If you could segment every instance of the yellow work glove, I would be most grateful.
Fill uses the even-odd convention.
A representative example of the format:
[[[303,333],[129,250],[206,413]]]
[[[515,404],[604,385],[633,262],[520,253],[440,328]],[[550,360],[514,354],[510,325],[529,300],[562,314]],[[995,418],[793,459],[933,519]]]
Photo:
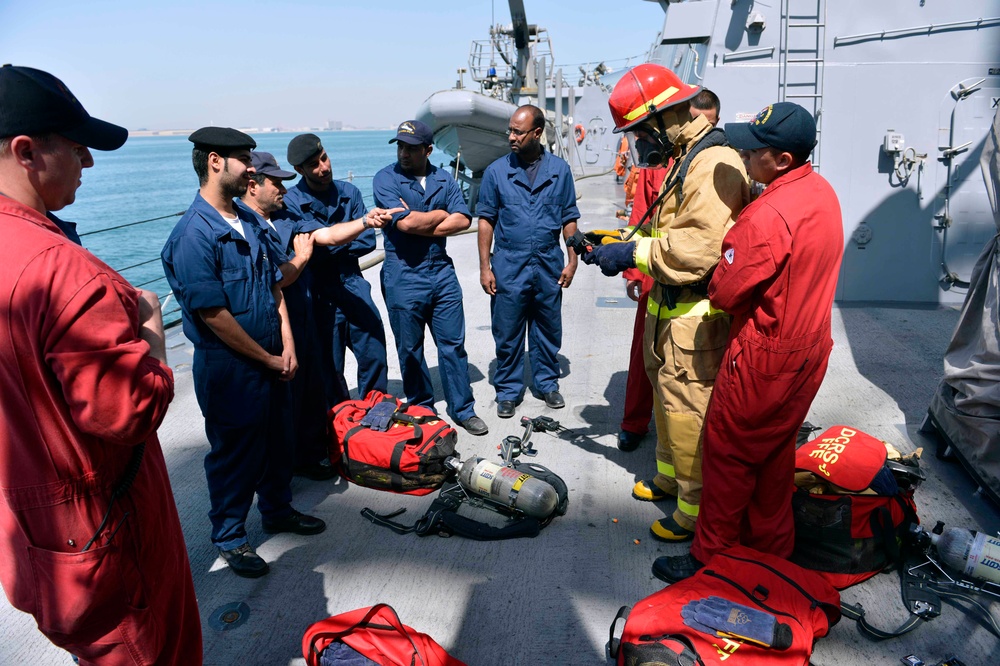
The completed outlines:
[[[594,245],[605,245],[613,243],[622,242],[625,236],[631,231],[631,227],[609,230],[592,230],[584,233],[585,237]]]

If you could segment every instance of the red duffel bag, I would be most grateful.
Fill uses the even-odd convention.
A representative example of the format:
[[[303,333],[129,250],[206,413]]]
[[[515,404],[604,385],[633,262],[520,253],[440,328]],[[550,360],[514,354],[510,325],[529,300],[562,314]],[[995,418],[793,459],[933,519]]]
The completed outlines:
[[[323,661],[323,651],[336,642],[342,643],[381,666],[467,666],[462,662],[450,656],[433,638],[402,624],[394,610],[386,604],[377,605],[340,614],[312,624],[306,631],[303,637],[302,650],[308,666],[320,666]]]
[[[444,463],[447,458],[455,456],[457,434],[453,427],[428,408],[417,406],[402,407],[401,401],[378,391],[371,391],[365,399],[345,401],[332,408],[329,413],[333,435],[330,447],[330,459],[344,478],[359,485],[403,494],[426,495],[439,488],[455,472]]]
[[[730,666],[808,666],[814,641],[828,633],[829,628],[841,618],[839,593],[819,575],[780,558],[742,546],[735,546],[712,557],[704,568],[691,577],[672,584],[636,603],[632,610],[622,607],[612,626],[611,652],[619,666],[647,663],[721,665]],[[779,623],[785,625],[786,644],[779,647],[766,647],[732,635],[722,635],[695,628],[685,621],[684,610],[689,603],[713,598],[734,602],[761,614],[769,614]],[[622,618],[626,620],[623,629],[619,629]]]

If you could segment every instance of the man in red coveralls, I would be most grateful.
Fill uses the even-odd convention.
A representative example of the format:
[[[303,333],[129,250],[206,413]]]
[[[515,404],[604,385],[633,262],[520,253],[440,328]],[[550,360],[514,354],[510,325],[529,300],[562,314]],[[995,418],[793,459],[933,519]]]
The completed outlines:
[[[832,347],[831,312],[844,243],[840,205],[831,185],[813,170],[808,158],[817,138],[813,116],[797,104],[782,102],[765,107],[751,122],[724,126],[730,144],[740,150],[751,178],[767,186],[763,194],[744,209],[723,242],[723,256],[707,289],[712,305],[733,315],[729,341],[705,420],[702,470],[704,483],[701,508],[690,555],[657,558],[652,567],[655,576],[670,583],[690,576],[714,555],[737,543],[785,558],[793,551],[794,529],[791,503],[796,435],[822,382]]]
[[[137,290],[86,250],[72,243],[46,215],[73,203],[83,170],[95,164],[88,149],[115,150],[127,140],[126,129],[90,117],[61,81],[41,70],[7,65],[0,67],[0,221],[5,242],[0,250],[0,470],[0,581],[11,605],[34,616],[39,628],[50,640],[78,657],[81,664],[201,664],[202,656],[201,628],[186,548],[156,431],[173,396],[173,377],[166,360],[161,313],[155,293]]]

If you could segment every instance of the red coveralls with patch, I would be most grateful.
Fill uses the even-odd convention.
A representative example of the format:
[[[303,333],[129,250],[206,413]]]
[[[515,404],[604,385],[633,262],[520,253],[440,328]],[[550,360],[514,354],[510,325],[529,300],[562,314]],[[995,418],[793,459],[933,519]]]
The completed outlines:
[[[83,248],[72,244],[44,215],[0,195],[0,224],[5,232],[0,271],[0,493],[0,582],[12,606],[33,615],[41,631],[54,643],[79,657],[81,664],[121,665],[202,663],[201,626],[184,539],[156,431],[174,394],[172,371],[150,355],[149,345],[139,338],[138,293],[125,280]],[[121,478],[136,445],[147,442],[134,485],[114,504],[107,524],[88,551],[81,552],[104,518],[112,488]]]
[[[776,178],[758,199],[745,208],[723,242],[723,254],[707,291],[713,306],[733,315],[730,336],[705,421],[702,468],[704,488],[691,554],[702,562],[736,543],[785,558],[792,554],[794,537],[791,497],[793,492],[795,437],[823,380],[832,346],[831,311],[843,249],[843,228],[839,203],[831,186],[808,163]]]

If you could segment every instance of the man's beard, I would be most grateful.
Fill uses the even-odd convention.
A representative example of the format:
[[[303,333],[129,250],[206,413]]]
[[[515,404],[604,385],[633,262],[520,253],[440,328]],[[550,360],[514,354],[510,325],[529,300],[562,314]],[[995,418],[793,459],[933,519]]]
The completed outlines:
[[[229,170],[227,162],[223,170],[223,176],[220,182],[220,188],[224,197],[229,199],[242,197],[246,193],[248,186],[248,182],[241,177],[234,177]]]

